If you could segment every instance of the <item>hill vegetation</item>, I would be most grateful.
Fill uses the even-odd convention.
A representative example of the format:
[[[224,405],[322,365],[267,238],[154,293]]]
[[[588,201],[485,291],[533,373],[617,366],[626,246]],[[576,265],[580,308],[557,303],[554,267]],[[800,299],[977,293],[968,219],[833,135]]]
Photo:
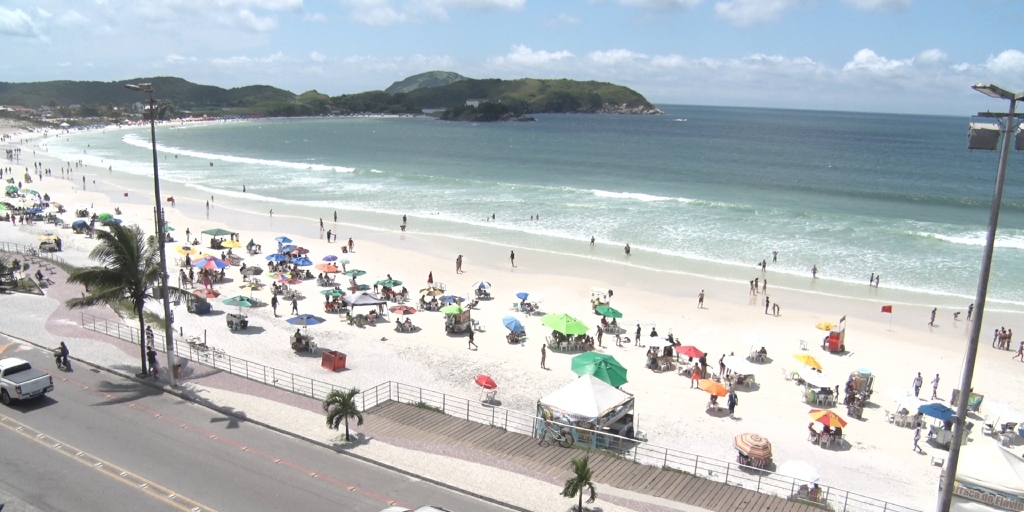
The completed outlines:
[[[146,95],[123,88],[128,83],[152,83],[159,101],[157,117],[167,118],[185,114],[223,116],[309,116],[333,114],[422,114],[424,109],[454,110],[441,118],[489,120],[533,113],[581,112],[654,113],[660,112],[640,94],[628,88],[609,83],[590,81],[525,79],[513,80],[487,79],[470,79],[451,72],[437,71],[416,75],[394,83],[387,90],[362,92],[331,97],[313,90],[298,95],[272,86],[256,85],[228,89],[193,83],[177,77],[138,78],[113,82],[83,81],[59,81],[24,83],[0,83],[0,105],[13,105],[53,111],[59,117],[103,117],[117,119],[131,113],[131,105],[148,100]],[[479,104],[471,107],[466,104],[470,99]]]

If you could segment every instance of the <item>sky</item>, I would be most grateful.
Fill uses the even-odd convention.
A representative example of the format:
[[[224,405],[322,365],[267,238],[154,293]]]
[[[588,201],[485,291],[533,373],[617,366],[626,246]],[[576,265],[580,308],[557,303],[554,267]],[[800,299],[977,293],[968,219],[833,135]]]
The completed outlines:
[[[0,0],[0,81],[94,80],[112,81],[151,76],[178,76],[194,82],[227,87],[266,83],[298,93],[313,89],[331,95],[381,89],[409,75],[432,70],[453,71],[472,78],[563,78],[606,81],[631,87],[656,104],[709,105],[953,115],[1005,110],[1008,105],[971,90],[972,83],[991,82],[1013,91],[1024,91],[1024,0]]]

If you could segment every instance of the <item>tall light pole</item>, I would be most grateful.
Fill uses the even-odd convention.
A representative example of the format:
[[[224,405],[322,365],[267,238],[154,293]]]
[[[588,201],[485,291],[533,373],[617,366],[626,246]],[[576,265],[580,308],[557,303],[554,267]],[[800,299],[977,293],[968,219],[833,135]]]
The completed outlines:
[[[1016,103],[1024,98],[1024,92],[1014,93],[991,84],[975,84],[974,89],[993,98],[1010,100],[1009,113],[992,115],[978,114],[988,117],[1005,117],[1000,155],[990,216],[975,302],[975,308],[960,383],[960,396],[957,406],[954,422],[951,443],[946,464],[945,475],[942,482],[938,506],[938,512],[949,512],[954,489],[954,483],[959,460],[961,441],[964,433],[973,376],[976,361],[992,261],[1010,145],[1016,130],[1014,122]]]
[[[173,328],[171,324],[171,315],[168,291],[168,275],[164,242],[164,233],[165,225],[161,200],[160,186],[155,128],[156,102],[153,95],[154,91],[152,85],[148,83],[136,84],[125,84],[126,89],[148,93],[153,159],[153,173],[155,201],[155,216],[156,234],[158,241],[160,272],[160,288],[163,305],[164,319],[165,347],[167,358],[168,373],[171,387],[176,386],[176,379],[174,374],[176,362],[173,339]],[[140,339],[140,344],[145,345],[144,341]]]

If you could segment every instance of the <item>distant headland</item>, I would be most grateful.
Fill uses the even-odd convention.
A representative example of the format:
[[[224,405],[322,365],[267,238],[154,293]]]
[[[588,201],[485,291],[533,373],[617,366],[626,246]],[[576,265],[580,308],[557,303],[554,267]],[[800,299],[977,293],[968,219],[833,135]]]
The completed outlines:
[[[445,120],[493,121],[504,120],[533,120],[528,115],[543,113],[584,113],[661,114],[659,110],[640,94],[626,87],[605,82],[526,78],[513,80],[468,78],[453,72],[433,71],[412,76],[394,83],[386,89],[331,97],[313,90],[298,94],[271,86],[257,85],[226,89],[214,86],[196,84],[177,77],[136,78],[112,82],[84,81],[58,81],[23,83],[0,83],[0,117],[42,120],[50,119],[97,118],[115,122],[147,112],[143,96],[122,86],[127,83],[152,83],[158,100],[156,115],[159,120],[180,117],[287,117],[372,114],[411,115],[432,115]]]

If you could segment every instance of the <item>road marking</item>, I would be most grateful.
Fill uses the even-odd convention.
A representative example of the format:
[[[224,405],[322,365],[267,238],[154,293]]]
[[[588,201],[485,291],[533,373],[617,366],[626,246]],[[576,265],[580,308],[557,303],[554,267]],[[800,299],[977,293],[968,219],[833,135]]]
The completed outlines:
[[[107,462],[83,451],[77,449],[0,413],[0,426],[54,450],[58,453],[99,471],[106,476],[125,484],[134,487],[151,496],[162,501],[179,510],[191,512],[215,512],[213,509],[174,492],[166,488]]]

